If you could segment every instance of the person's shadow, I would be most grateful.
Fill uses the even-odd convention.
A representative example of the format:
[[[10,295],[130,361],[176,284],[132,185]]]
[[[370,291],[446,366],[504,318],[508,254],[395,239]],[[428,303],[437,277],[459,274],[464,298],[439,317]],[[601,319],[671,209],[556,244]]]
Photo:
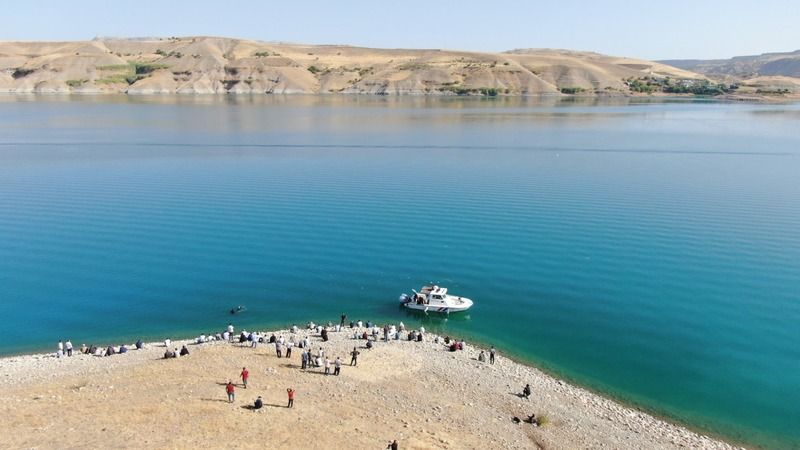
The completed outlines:
[[[263,407],[261,408],[269,406],[269,407],[284,408],[288,408],[288,406],[286,405],[271,404],[267,403],[263,403]],[[257,411],[257,410],[253,404],[249,404],[245,405],[242,405],[241,408],[244,409],[248,410]]]

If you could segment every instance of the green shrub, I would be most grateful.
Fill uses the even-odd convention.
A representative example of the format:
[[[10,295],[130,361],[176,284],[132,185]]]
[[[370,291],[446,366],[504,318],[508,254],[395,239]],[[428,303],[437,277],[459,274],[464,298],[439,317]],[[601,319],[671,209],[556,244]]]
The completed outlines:
[[[315,75],[321,72],[323,70],[313,65],[307,68],[308,71]]]
[[[564,88],[560,88],[561,93],[566,94],[570,94],[572,95],[584,92],[587,90],[581,87],[562,87]]]
[[[89,81],[85,79],[74,79],[72,80],[67,80],[66,83],[69,87],[74,88],[81,86],[87,82]]]

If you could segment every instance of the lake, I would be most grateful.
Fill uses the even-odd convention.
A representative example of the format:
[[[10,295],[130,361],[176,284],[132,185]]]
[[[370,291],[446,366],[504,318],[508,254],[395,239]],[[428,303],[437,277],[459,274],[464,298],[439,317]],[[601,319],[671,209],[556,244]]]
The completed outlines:
[[[238,329],[335,320],[345,311],[352,320],[399,321],[489,345],[573,381],[699,429],[754,446],[800,449],[800,160],[800,105],[734,104],[705,101],[629,99],[608,100],[415,98],[326,96],[248,97],[2,96],[0,100],[0,355],[55,349],[58,339],[101,345],[139,338],[188,337],[221,329],[233,318]],[[397,296],[432,281],[476,302],[470,312],[443,318],[412,314],[399,308]],[[229,309],[245,304],[247,312],[230,317]]]

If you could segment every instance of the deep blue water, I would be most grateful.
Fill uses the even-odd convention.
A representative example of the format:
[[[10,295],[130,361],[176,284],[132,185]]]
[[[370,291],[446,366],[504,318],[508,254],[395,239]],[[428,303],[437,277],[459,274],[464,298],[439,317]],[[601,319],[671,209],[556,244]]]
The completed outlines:
[[[77,97],[0,97],[0,355],[53,348],[58,339],[101,344],[139,337],[191,336],[225,326],[231,306],[245,304],[249,311],[234,318],[238,328],[334,320],[345,310],[351,319],[425,322],[426,327],[496,345],[501,351],[666,416],[748,444],[776,448],[800,448],[800,174],[800,106],[695,102],[415,99],[298,96],[294,97]],[[396,296],[433,280],[477,301],[470,313],[446,321],[409,314],[397,308]]]

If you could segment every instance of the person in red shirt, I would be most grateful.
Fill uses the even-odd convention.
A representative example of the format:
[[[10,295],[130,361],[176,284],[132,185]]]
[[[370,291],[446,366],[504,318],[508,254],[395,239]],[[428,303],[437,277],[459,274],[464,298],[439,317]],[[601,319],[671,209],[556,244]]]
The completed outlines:
[[[287,389],[288,399],[288,403],[287,408],[291,408],[293,407],[294,395],[295,391],[293,389],[289,388]]]
[[[230,379],[226,386],[226,390],[228,398],[229,403],[233,403],[235,396],[235,387],[231,380]]]
[[[244,366],[240,375],[241,378],[243,382],[243,386],[246,390],[248,381],[249,376],[249,372],[246,368]]]

